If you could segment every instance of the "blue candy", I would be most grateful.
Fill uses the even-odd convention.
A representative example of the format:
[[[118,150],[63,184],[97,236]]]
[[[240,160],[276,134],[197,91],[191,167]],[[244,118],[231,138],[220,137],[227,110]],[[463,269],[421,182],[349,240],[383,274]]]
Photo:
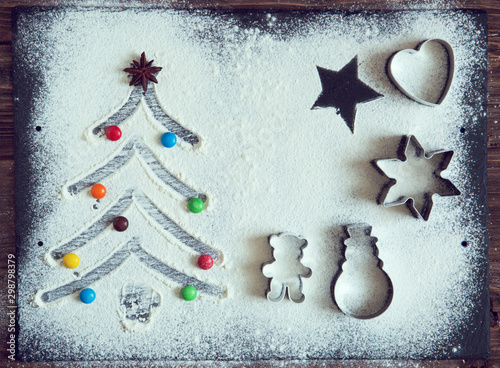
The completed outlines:
[[[83,289],[80,293],[80,299],[83,303],[88,304],[92,303],[95,299],[96,298],[96,294],[94,290],[90,288],[85,288],[87,289]]]
[[[177,138],[175,134],[170,132],[166,132],[168,133],[164,133],[161,137],[161,141],[162,145],[168,148],[171,148],[175,146],[177,141]]]

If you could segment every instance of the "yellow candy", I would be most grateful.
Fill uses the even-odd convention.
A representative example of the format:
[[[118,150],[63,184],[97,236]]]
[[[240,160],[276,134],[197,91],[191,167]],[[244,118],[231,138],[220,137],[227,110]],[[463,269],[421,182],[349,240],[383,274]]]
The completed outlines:
[[[72,253],[69,253],[64,256],[63,261],[64,266],[71,269],[77,268],[80,262],[79,258],[76,254]]]

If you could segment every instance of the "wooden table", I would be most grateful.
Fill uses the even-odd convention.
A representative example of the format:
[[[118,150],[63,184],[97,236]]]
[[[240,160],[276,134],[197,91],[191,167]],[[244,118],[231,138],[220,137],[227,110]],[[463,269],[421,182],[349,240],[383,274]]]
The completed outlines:
[[[500,0],[436,0],[433,9],[480,9],[488,12],[488,52],[489,60],[488,89],[489,96],[488,109],[488,163],[488,202],[490,214],[489,227],[490,249],[490,287],[491,307],[490,311],[491,345],[492,356],[486,361],[355,361],[312,362],[307,366],[367,366],[371,367],[386,366],[463,367],[500,367],[500,168]],[[68,1],[34,0],[18,1],[0,0],[0,286],[0,355],[0,367],[52,367],[56,365],[52,363],[27,363],[9,362],[7,348],[9,320],[7,314],[7,262],[9,254],[15,254],[14,201],[14,139],[11,64],[11,9],[17,5],[78,5],[79,0]],[[202,1],[190,0],[168,3],[163,0],[142,0],[145,6],[166,6],[178,8],[250,8],[254,9],[327,8],[338,10],[401,10],[426,8],[430,7],[416,4],[418,0],[399,1],[395,0],[344,0],[306,1],[292,0],[282,1],[236,0]],[[109,0],[109,4],[126,5],[127,1],[121,0]],[[118,366],[151,366],[149,363],[136,363]],[[100,367],[107,364],[86,364],[85,367]],[[272,365],[268,363],[253,363],[255,367]],[[294,363],[287,366],[302,367],[304,363]],[[57,364],[57,366],[78,366],[73,364]],[[187,363],[186,367],[193,366]]]

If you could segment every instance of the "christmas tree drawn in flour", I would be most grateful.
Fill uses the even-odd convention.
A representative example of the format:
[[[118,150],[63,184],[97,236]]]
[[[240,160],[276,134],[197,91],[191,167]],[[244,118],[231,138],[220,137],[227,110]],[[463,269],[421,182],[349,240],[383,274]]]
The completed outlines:
[[[66,254],[81,250],[103,232],[113,231],[111,225],[114,219],[122,214],[133,205],[162,230],[175,238],[186,247],[200,254],[209,254],[215,261],[220,258],[219,252],[191,235],[168,216],[159,210],[154,201],[139,189],[130,187],[91,224],[80,231],[70,239],[59,244],[50,250],[48,257],[56,261],[62,259]],[[221,296],[224,292],[222,287],[199,280],[169,266],[154,255],[147,252],[141,245],[141,234],[131,234],[129,240],[117,246],[106,259],[99,263],[85,268],[90,270],[82,274],[75,273],[77,278],[42,292],[40,298],[45,303],[50,303],[72,294],[91,285],[120,267],[132,254],[143,264],[166,279],[173,281],[181,286],[192,285],[200,292],[213,296]],[[155,156],[150,148],[138,137],[131,136],[109,160],[82,178],[72,181],[65,188],[72,197],[98,183],[105,182],[111,175],[120,170],[136,155],[158,178],[165,185],[187,199],[196,197],[206,201],[207,196],[188,186],[165,169]],[[199,142],[199,138],[170,118],[159,106],[154,93],[151,89],[147,90],[148,79],[156,83],[156,78],[147,75],[147,69],[153,61],[146,63],[143,52],[140,64],[134,60],[135,65],[144,67],[142,71],[148,78],[136,78],[140,73],[136,74],[132,80],[131,85],[141,82],[143,91],[135,86],[127,103],[111,116],[91,131],[97,135],[108,126],[119,124],[127,119],[141,101],[145,102],[153,112],[153,114],[165,127],[185,141],[193,145]],[[151,67],[150,69],[160,71],[160,67]]]

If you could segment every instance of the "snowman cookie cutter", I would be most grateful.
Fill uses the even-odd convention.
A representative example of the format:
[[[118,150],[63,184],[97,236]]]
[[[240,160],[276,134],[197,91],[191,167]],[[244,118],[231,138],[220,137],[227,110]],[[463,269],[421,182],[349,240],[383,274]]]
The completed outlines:
[[[449,91],[453,81],[455,65],[453,48],[449,43],[441,39],[429,39],[422,42],[414,49],[407,49],[401,50],[393,54],[389,59],[387,65],[387,73],[392,83],[404,94],[409,98],[423,105],[434,107],[440,105],[446,97]],[[440,94],[440,96],[436,102],[429,101],[418,96],[414,93],[412,93],[405,88],[395,76],[393,71],[394,59],[400,54],[414,55],[421,51],[422,48],[429,43],[437,43],[443,46],[448,56],[448,68],[447,79]]]
[[[267,262],[262,265],[262,272],[265,277],[269,279],[269,286],[266,294],[268,300],[274,303],[282,301],[285,295],[288,294],[289,300],[295,303],[301,303],[305,300],[305,296],[302,291],[303,287],[302,277],[307,278],[312,275],[312,270],[301,263],[303,256],[303,250],[308,244],[306,239],[298,235],[288,232],[284,232],[278,234],[272,235],[268,238],[268,242],[273,249],[273,257],[271,261]]]
[[[393,287],[391,279],[383,269],[383,262],[378,257],[377,238],[370,235],[373,227],[365,223],[347,225],[344,229],[349,236],[343,241],[343,252],[344,257],[339,264],[339,270],[332,280],[331,289],[331,295],[334,303],[346,316],[360,319],[370,319],[379,316],[386,311],[392,302],[393,294]]]

